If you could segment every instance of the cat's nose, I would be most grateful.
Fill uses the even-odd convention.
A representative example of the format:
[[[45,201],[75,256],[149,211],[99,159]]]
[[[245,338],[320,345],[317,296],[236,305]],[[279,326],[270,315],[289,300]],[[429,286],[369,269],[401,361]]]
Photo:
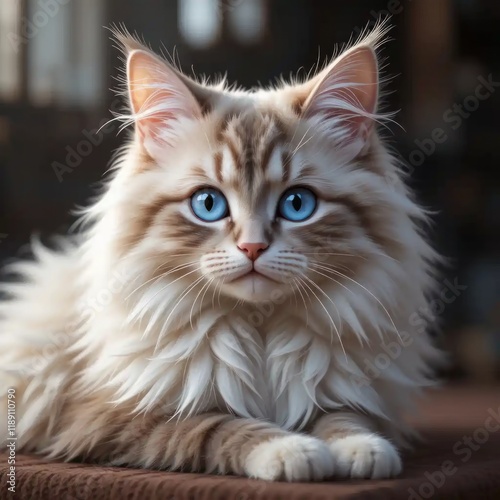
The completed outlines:
[[[267,243],[261,242],[259,243],[242,243],[238,245],[238,248],[245,253],[250,260],[255,261],[269,246]]]

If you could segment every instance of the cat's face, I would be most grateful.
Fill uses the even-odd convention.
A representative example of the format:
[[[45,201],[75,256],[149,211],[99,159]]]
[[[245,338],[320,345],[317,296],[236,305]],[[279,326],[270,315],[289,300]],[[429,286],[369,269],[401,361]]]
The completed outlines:
[[[377,249],[382,235],[372,219],[372,205],[377,203],[378,183],[372,178],[377,174],[370,146],[375,138],[371,119],[376,110],[378,87],[377,62],[370,46],[354,48],[309,82],[276,90],[249,93],[224,91],[195,84],[179,74],[153,55],[143,50],[131,50],[128,59],[128,83],[136,129],[135,145],[138,151],[130,196],[135,230],[129,237],[137,244],[135,249],[156,264],[155,270],[189,278],[200,293],[218,289],[218,293],[251,302],[267,301],[275,294],[323,295],[322,282],[337,282],[354,276],[361,260]]]

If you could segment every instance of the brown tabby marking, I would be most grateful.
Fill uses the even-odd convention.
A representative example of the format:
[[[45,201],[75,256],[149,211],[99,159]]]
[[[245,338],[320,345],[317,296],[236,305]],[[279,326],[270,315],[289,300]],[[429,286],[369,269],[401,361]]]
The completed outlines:
[[[222,172],[222,166],[223,156],[221,152],[216,152],[214,155],[215,175],[217,180],[221,185],[223,181]]]
[[[214,230],[207,226],[201,226],[194,223],[178,212],[169,215],[167,219],[162,221],[162,226],[164,226],[168,232],[168,237],[176,239],[187,247],[192,247],[197,248],[208,238],[213,235]]]

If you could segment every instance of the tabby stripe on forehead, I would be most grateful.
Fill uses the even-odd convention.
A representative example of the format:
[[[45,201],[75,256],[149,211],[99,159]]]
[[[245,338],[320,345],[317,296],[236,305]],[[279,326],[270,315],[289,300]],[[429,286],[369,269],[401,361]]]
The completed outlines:
[[[253,140],[251,132],[249,131],[247,137],[242,137],[244,146],[243,147],[243,166],[248,186],[253,188],[253,184],[255,176],[255,154]]]
[[[215,175],[218,182],[221,183],[223,182],[222,169],[223,156],[221,152],[217,152],[214,156],[214,161]]]
[[[268,169],[270,160],[274,151],[278,145],[282,138],[280,135],[276,135],[269,143],[265,148],[262,154],[261,163],[261,168],[264,173]]]
[[[292,155],[287,151],[283,151],[281,155],[281,158],[283,170],[282,179],[283,183],[287,183],[289,181],[291,173],[291,167]]]
[[[236,170],[242,170],[242,165],[240,161],[240,155],[238,151],[237,145],[229,138],[227,138],[226,143],[230,153]]]
[[[305,165],[300,171],[296,178],[298,180],[304,179],[309,177],[313,177],[316,173],[316,168],[310,165]]]

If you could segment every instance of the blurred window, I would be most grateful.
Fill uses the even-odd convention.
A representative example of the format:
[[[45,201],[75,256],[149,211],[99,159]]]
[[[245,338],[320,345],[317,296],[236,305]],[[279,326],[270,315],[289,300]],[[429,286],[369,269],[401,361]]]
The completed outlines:
[[[24,98],[36,105],[90,106],[97,105],[104,99],[105,93],[104,67],[105,63],[104,28],[104,2],[100,0],[87,0],[80,2],[69,0],[0,0],[0,98],[4,100],[13,100]]]
[[[240,43],[249,45],[259,43],[263,37],[266,20],[266,16],[264,0],[233,0],[233,8],[228,9],[228,14],[229,28],[231,36]]]
[[[83,106],[99,104],[104,97],[104,74],[105,50],[103,42],[105,33],[102,27],[104,23],[104,6],[102,0],[87,0],[80,2],[65,0],[55,0],[51,2],[39,2],[39,0],[28,0],[28,9],[26,22],[29,27],[28,60],[28,95],[31,102],[38,105],[54,104]],[[51,8],[46,7],[50,4]]]
[[[185,41],[195,49],[205,49],[214,45],[221,40],[226,18],[230,39],[242,44],[249,45],[259,43],[263,38],[266,20],[266,9],[265,0],[178,0],[179,24],[179,30]]]
[[[11,100],[18,97],[21,78],[21,51],[22,47],[18,43],[20,35],[21,4],[21,0],[4,0],[0,2],[0,97],[4,100]]]
[[[179,0],[179,30],[184,39],[194,48],[205,48],[214,44],[219,38],[221,34],[222,24],[222,16],[220,0]]]

